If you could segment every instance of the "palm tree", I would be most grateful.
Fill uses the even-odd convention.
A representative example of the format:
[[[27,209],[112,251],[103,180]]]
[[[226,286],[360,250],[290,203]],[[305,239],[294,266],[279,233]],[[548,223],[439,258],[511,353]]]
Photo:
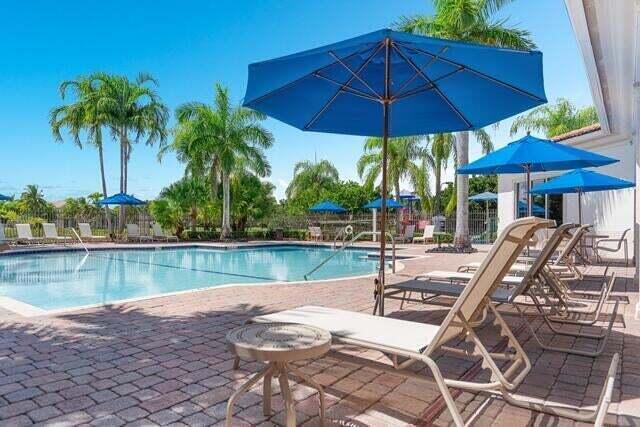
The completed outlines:
[[[230,178],[235,171],[250,171],[261,177],[269,176],[271,169],[263,150],[273,145],[273,135],[259,123],[265,119],[265,115],[246,108],[232,105],[229,98],[228,90],[219,84],[216,84],[214,106],[194,102],[181,105],[176,111],[177,123],[174,140],[170,145],[161,148],[160,157],[168,150],[175,151],[179,160],[187,164],[186,170],[193,174],[207,174],[211,182],[213,194],[219,179],[222,183],[223,192],[222,239],[231,235],[230,214]]]
[[[549,104],[538,107],[525,114],[518,116],[511,125],[510,134],[512,136],[522,129],[526,131],[542,131],[549,138],[577,129],[593,124],[597,123],[599,119],[594,106],[590,106],[582,108],[576,108],[568,99],[560,98],[553,104]]]
[[[419,167],[416,162],[422,161],[422,159],[429,156],[422,144],[424,137],[420,136],[413,137],[408,137],[390,138],[388,141],[388,167],[387,171],[389,186],[392,186],[396,197],[399,201],[400,193],[400,182],[404,179],[413,179],[417,178],[416,172]],[[365,140],[364,148],[364,152],[357,163],[357,172],[367,187],[372,188],[381,175],[382,169],[382,138],[376,137],[370,137]]]
[[[152,145],[156,142],[164,143],[167,133],[168,110],[152,86],[157,86],[157,81],[151,76],[142,72],[133,81],[124,76],[111,75],[103,73],[96,73],[90,78],[99,85],[98,107],[110,129],[113,136],[120,144],[120,192],[126,193],[128,189],[128,165],[130,158],[133,144],[144,140],[145,144]],[[120,211],[120,223],[122,228],[125,216],[125,211],[123,207]]]
[[[506,19],[494,18],[499,11],[514,0],[432,0],[435,11],[434,16],[421,16],[405,17],[400,20],[398,27],[402,31],[448,39],[461,40],[496,46],[525,50],[534,49],[535,45],[528,31],[507,25]],[[455,248],[465,249],[470,247],[470,241],[468,225],[469,208],[468,203],[468,175],[457,175],[457,186],[456,231],[454,241]],[[468,163],[469,140],[469,132],[459,132],[456,137],[457,166],[461,167]],[[483,144],[491,141],[486,133],[475,133],[476,138]]]
[[[47,209],[49,205],[44,198],[42,190],[36,185],[31,184],[26,186],[20,197],[20,204],[24,210],[34,214],[41,214]]]
[[[455,135],[448,133],[443,134],[438,134],[431,136],[429,149],[433,163],[435,182],[435,195],[434,206],[436,215],[442,212],[441,190],[442,182],[442,175],[449,163],[449,159],[453,158],[455,163],[456,158],[455,147]]]
[[[204,180],[200,177],[187,176],[163,189],[160,195],[160,197],[168,200],[179,208],[184,213],[188,214],[191,220],[191,227],[192,231],[196,231],[199,208],[207,203],[209,199],[210,193]]]
[[[286,195],[289,199],[294,198],[304,190],[311,188],[317,189],[319,191],[339,182],[339,175],[338,171],[330,161],[326,160],[322,160],[318,162],[304,161],[297,162],[294,167],[293,178],[286,190]]]
[[[66,81],[61,84],[59,89],[61,97],[64,101],[68,91],[72,91],[76,102],[54,108],[50,113],[50,125],[56,142],[64,142],[61,132],[62,128],[66,128],[77,146],[82,150],[83,144],[80,136],[83,132],[86,136],[85,144],[93,145],[98,151],[102,189],[102,197],[108,197],[105,173],[103,147],[102,128],[107,124],[106,117],[98,108],[99,92],[93,78],[89,77],[80,77],[75,80]],[[108,207],[104,206],[108,228],[112,229]]]

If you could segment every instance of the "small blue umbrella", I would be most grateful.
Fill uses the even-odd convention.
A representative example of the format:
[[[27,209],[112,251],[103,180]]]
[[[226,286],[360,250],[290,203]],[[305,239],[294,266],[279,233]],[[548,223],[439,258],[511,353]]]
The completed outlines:
[[[531,172],[537,172],[563,170],[586,167],[597,167],[617,162],[618,160],[544,139],[537,138],[527,134],[525,137],[510,143],[504,147],[458,169],[457,174],[473,174],[486,175],[497,174],[526,173],[526,179],[528,214],[531,215],[531,203],[530,196],[531,180],[530,176]]]
[[[106,198],[98,202],[98,204],[103,205],[143,205],[147,203],[143,201],[125,193],[119,193]]]
[[[497,200],[498,197],[496,193],[490,192],[484,192],[469,197],[469,200],[478,202],[483,201],[487,201]]]
[[[310,212],[321,213],[334,213],[338,214],[347,212],[347,210],[341,206],[334,203],[334,202],[327,200],[320,202],[313,206],[309,210]]]
[[[385,230],[387,189],[387,150],[389,137],[472,130],[480,128],[547,102],[543,82],[541,53],[500,48],[421,36],[384,29],[333,44],[250,65],[244,105],[303,130],[365,136],[382,137],[382,177],[381,228]],[[384,286],[384,263],[380,262],[379,286]],[[380,259],[385,260],[385,239],[380,240]],[[383,299],[379,299],[379,309],[383,312]]]
[[[0,194],[0,201],[8,201],[12,200],[12,197],[7,196]]]
[[[553,194],[578,193],[578,202],[579,220],[582,224],[582,218],[581,199],[582,193],[588,192],[612,190],[635,187],[635,183],[596,172],[582,169],[578,169],[559,176],[541,184],[534,186],[531,191],[532,193],[543,194]]]
[[[377,198],[363,206],[364,209],[374,209],[381,210],[382,200],[381,198]],[[386,202],[386,208],[388,209],[392,209],[403,208],[403,205],[393,199],[388,199]]]

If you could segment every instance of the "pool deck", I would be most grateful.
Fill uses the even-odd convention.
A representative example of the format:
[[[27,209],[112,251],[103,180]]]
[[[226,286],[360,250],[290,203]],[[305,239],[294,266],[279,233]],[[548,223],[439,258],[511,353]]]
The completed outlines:
[[[370,313],[373,306],[371,277],[347,280],[314,282],[303,286],[283,284],[213,289],[52,315],[25,318],[7,311],[0,311],[0,426],[17,426],[38,423],[46,425],[204,425],[222,424],[227,397],[258,367],[255,363],[245,363],[235,372],[224,338],[227,331],[255,315],[310,304]],[[615,267],[618,277],[613,294],[624,301],[605,353],[596,359],[542,351],[532,339],[519,318],[510,314],[505,317],[532,360],[533,368],[518,391],[524,394],[571,404],[592,404],[596,400],[613,352],[619,352],[622,357],[607,425],[640,426],[640,321],[633,318],[639,291],[633,283],[633,268]],[[451,418],[435,386],[343,361],[331,354],[299,365],[326,389],[329,425],[364,426],[451,425]],[[582,424],[509,406],[500,400],[463,391],[455,396],[458,408],[473,425],[486,426],[552,425],[558,426]],[[424,256],[401,261],[406,268],[390,280],[401,280],[418,273],[439,269],[453,269],[466,262],[482,259],[487,247],[474,254],[424,254],[424,246],[404,245],[401,253]],[[277,394],[273,403],[275,414],[267,419],[261,412],[261,387],[256,387],[238,402],[234,425],[284,425],[282,401]],[[398,302],[386,301],[387,315],[439,325],[448,311],[444,305],[408,304],[400,311]],[[448,378],[486,379],[486,371],[479,370],[472,360],[439,354],[436,361]],[[318,425],[317,402],[312,389],[298,384],[294,388],[298,420],[301,425]],[[487,324],[479,333],[492,345],[501,342],[496,330]],[[589,343],[561,337],[555,343],[585,348]],[[536,319],[532,326],[543,332],[546,327]],[[382,358],[380,354],[365,352],[358,356]],[[595,274],[601,267],[589,267]],[[116,243],[117,249],[130,246]]]

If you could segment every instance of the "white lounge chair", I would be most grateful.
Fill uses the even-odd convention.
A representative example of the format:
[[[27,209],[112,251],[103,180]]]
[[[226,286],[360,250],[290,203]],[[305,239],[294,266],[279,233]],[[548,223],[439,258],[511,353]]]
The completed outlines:
[[[151,236],[147,235],[143,235],[141,234],[139,226],[136,224],[126,224],[127,236],[127,241],[132,240],[136,240],[140,242],[147,241],[151,241],[153,240]]]
[[[161,226],[157,223],[153,222],[155,223],[152,223],[152,238],[155,240],[164,241],[168,241],[166,242],[173,240],[177,242],[179,241],[178,237],[174,235],[172,235],[165,233]]]
[[[41,244],[45,241],[41,238],[33,236],[30,224],[16,224],[17,239],[16,240],[17,243],[26,244]]]
[[[70,238],[66,236],[59,236],[58,234],[56,225],[52,223],[43,223],[42,225],[43,227],[44,237],[46,241],[56,243],[61,243],[65,244],[70,241]]]
[[[404,232],[402,235],[394,237],[394,241],[403,243],[408,242],[412,242],[415,228],[415,225],[411,224],[405,226]]]
[[[307,306],[268,315],[254,317],[250,322],[285,322],[307,324],[325,329],[332,334],[333,344],[343,344],[381,351],[391,358],[392,364],[346,355],[350,361],[374,366],[382,370],[427,382],[432,381],[411,367],[417,362],[424,362],[431,372],[456,425],[463,426],[464,421],[449,391],[449,387],[500,395],[514,405],[579,420],[601,422],[610,402],[619,356],[614,356],[598,405],[594,411],[582,411],[531,399],[521,400],[513,393],[531,370],[531,362],[511,330],[489,298],[494,292],[536,229],[545,225],[546,221],[532,217],[517,220],[505,228],[480,267],[458,298],[440,326],[382,317],[323,307]],[[486,382],[472,382],[444,377],[433,355],[439,351],[449,352],[459,357],[468,357],[468,350],[446,346],[452,340],[462,338],[474,346],[473,356],[481,358],[484,366],[491,371],[491,379]],[[475,333],[476,321],[488,309],[495,317],[495,324],[500,327],[500,334],[508,340],[507,348],[512,348],[514,352],[492,353]],[[233,406],[233,400],[228,401],[228,412]],[[236,359],[235,367],[240,362]]]
[[[323,240],[323,236],[321,228],[317,226],[310,226],[308,227],[309,235],[310,239],[311,239],[317,242],[317,241],[321,241]]]
[[[424,231],[422,236],[419,236],[413,237],[413,243],[417,243],[421,242],[425,244],[429,242],[433,242],[434,238],[434,235],[435,225],[425,225]]]
[[[7,238],[5,232],[5,228],[4,224],[0,224],[0,246],[3,245],[12,245],[16,243],[14,239]]]
[[[83,241],[102,241],[109,240],[109,236],[104,236],[94,235],[92,231],[91,227],[89,223],[78,223],[79,233],[80,231],[80,236]]]

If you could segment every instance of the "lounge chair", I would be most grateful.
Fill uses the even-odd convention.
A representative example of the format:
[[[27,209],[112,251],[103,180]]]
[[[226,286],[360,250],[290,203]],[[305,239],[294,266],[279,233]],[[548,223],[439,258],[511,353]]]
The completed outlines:
[[[434,238],[434,234],[435,226],[433,225],[425,225],[424,229],[423,234],[424,235],[420,236],[413,237],[413,243],[417,243],[421,242],[425,244],[429,242],[433,242]]]
[[[42,223],[44,235],[44,239],[49,242],[56,243],[61,243],[65,244],[70,241],[70,238],[66,236],[59,236],[58,234],[56,225],[52,223]]]
[[[311,239],[317,242],[317,241],[321,241],[323,240],[323,236],[321,228],[316,226],[310,226],[308,227],[309,235],[310,239]]]
[[[628,244],[626,237],[627,233],[629,233],[632,229],[626,229],[619,238],[609,238],[599,239],[595,244],[593,248],[597,261],[602,262],[601,251],[613,253],[620,251],[620,249],[623,249],[624,256],[625,262],[625,266],[629,265]]]
[[[418,362],[424,362],[431,372],[456,425],[463,426],[464,421],[449,391],[449,387],[500,395],[514,405],[584,421],[602,420],[610,402],[619,356],[614,356],[598,405],[594,411],[580,411],[533,400],[521,400],[512,393],[517,389],[531,369],[531,362],[511,330],[489,298],[493,294],[535,230],[546,225],[546,221],[532,217],[517,220],[505,228],[480,267],[460,295],[440,326],[321,307],[307,306],[252,318],[249,322],[277,322],[300,323],[319,327],[331,332],[334,345],[345,344],[383,352],[391,358],[392,364],[351,356],[345,356],[353,362],[372,365],[382,370],[427,382],[433,382],[411,366]],[[438,350],[454,354],[458,357],[469,357],[470,353],[466,350],[446,346],[450,341],[461,338],[474,345],[473,355],[482,359],[484,367],[491,371],[491,379],[484,383],[444,378],[433,356]],[[489,310],[495,317],[496,324],[514,352],[494,353],[487,349],[474,329],[477,325],[476,320]],[[231,399],[228,403],[228,411],[233,405]],[[236,357],[235,368],[240,363]]]
[[[415,230],[415,225],[411,224],[405,226],[404,232],[402,235],[394,237],[394,240],[401,243],[410,242],[412,241],[414,232]]]
[[[91,227],[89,223],[78,223],[79,230],[81,239],[85,241],[101,241],[110,240],[108,236],[104,236],[94,235],[92,231]]]
[[[152,222],[152,238],[155,240],[164,241],[168,241],[175,240],[177,243],[179,240],[177,236],[168,234],[164,232],[164,231],[160,225],[154,222],[153,224]]]
[[[7,238],[5,232],[5,228],[4,224],[0,224],[0,245],[6,244],[8,245],[12,245],[16,243],[14,239]]]
[[[152,241],[152,237],[148,235],[143,235],[140,233],[140,229],[138,225],[136,224],[126,224],[127,236],[127,242],[131,239],[136,240],[140,242],[147,241]]]
[[[16,242],[22,244],[40,244],[45,243],[43,239],[38,237],[34,237],[32,233],[30,224],[16,224],[16,228],[17,236]]]

